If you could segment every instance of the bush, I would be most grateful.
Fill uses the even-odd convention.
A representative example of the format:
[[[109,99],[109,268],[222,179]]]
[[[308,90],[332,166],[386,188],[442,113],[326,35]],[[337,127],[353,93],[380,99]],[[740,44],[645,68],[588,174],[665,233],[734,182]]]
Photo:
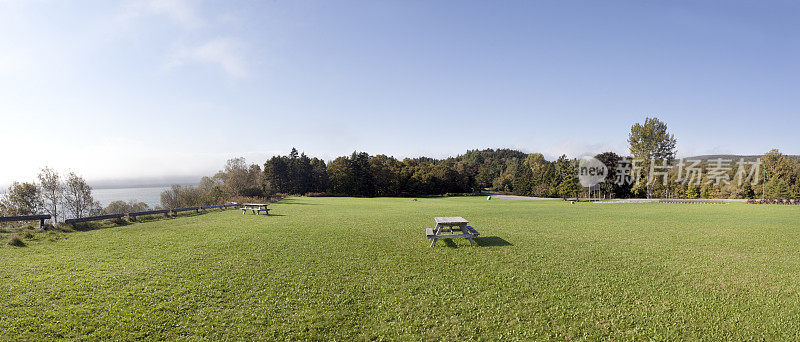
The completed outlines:
[[[31,230],[27,229],[26,229],[18,232],[17,235],[24,239],[30,239],[34,238],[34,234]]]
[[[115,201],[110,203],[104,210],[104,214],[124,214],[134,212],[147,211],[151,208],[145,203],[131,200],[127,202],[123,201]]]
[[[11,235],[8,242],[7,243],[12,246],[19,247],[25,247],[26,245],[22,239],[18,234],[15,234]]]
[[[475,192],[477,193],[447,193],[443,196],[448,197],[459,197],[478,196],[483,196],[483,194],[479,193]]]

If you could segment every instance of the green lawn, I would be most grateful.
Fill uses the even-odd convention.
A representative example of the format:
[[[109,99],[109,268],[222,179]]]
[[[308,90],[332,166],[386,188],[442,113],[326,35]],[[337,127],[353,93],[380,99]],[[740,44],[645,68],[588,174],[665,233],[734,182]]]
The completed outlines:
[[[471,197],[419,199],[290,198],[272,206],[272,217],[244,215],[234,210],[61,235],[61,239],[26,241],[28,247],[0,246],[0,340],[56,338],[79,339],[282,339],[348,340],[378,339],[451,340],[478,339],[800,339],[800,207],[733,204],[572,204],[560,201],[513,201]],[[423,229],[433,226],[434,216],[464,216],[483,234],[477,248],[462,240],[430,248]]]

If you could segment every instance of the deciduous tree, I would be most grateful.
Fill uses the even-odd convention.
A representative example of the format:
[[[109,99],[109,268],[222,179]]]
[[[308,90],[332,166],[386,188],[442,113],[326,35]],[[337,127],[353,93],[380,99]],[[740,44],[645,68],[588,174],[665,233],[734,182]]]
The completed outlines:
[[[59,211],[63,201],[64,185],[58,173],[54,170],[48,167],[44,167],[38,175],[39,182],[40,180],[41,193],[44,205],[45,211],[51,215],[53,222],[59,222]]]

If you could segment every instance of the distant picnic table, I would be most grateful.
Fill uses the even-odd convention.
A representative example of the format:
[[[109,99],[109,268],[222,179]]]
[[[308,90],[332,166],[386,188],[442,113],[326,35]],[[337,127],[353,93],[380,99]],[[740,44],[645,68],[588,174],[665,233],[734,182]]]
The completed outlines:
[[[243,213],[244,214],[248,211],[252,211],[253,213],[257,215],[261,212],[265,212],[267,216],[268,214],[269,216],[269,210],[271,210],[267,208],[268,204],[260,203],[245,203],[241,205],[242,214]]]
[[[428,239],[432,240],[430,247],[434,247],[438,239],[467,238],[471,244],[475,245],[473,238],[479,235],[478,231],[468,225],[469,222],[465,219],[461,217],[434,217],[436,224],[435,228],[426,228],[426,235]],[[460,230],[461,234],[452,234],[452,233]],[[442,234],[444,233],[451,233],[449,234]]]

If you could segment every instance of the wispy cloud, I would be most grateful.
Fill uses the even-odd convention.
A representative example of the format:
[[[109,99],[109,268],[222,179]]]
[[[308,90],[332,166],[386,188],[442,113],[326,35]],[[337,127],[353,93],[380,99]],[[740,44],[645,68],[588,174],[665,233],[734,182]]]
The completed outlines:
[[[242,49],[241,45],[237,40],[230,38],[216,38],[194,47],[185,47],[179,49],[173,53],[172,57],[168,63],[168,67],[180,67],[188,64],[195,63],[217,65],[228,75],[235,78],[245,78],[248,74],[242,54]]]
[[[229,36],[212,38],[205,35],[209,32],[224,32],[225,27],[218,27],[222,23],[202,17],[197,2],[190,0],[134,0],[124,7],[122,14],[119,18],[121,22],[136,27],[140,25],[143,19],[157,17],[165,18],[179,27],[181,34],[175,35],[172,44],[179,47],[174,48],[167,54],[165,64],[167,68],[174,69],[192,65],[208,65],[221,68],[230,78],[243,78],[249,75],[245,62],[243,44],[240,40]]]

